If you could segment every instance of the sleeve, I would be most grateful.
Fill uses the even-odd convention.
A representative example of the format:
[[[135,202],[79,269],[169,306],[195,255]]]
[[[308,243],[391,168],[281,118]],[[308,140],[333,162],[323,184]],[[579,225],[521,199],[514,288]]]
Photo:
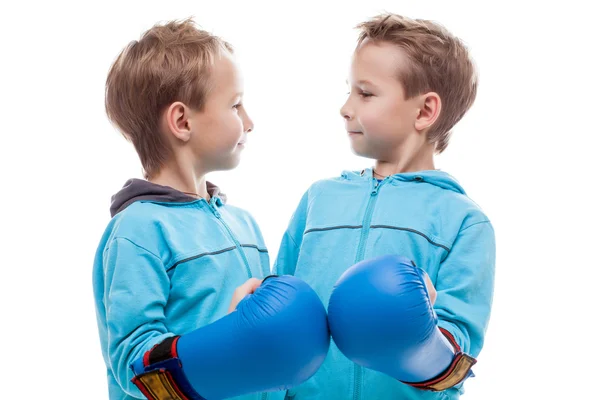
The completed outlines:
[[[473,357],[477,357],[483,347],[484,337],[490,316],[493,295],[495,274],[495,235],[491,224],[488,220],[470,225],[460,231],[449,253],[440,266],[436,282],[437,298],[434,308],[438,317],[438,326],[447,330],[455,339],[462,351]]]
[[[276,275],[294,275],[296,268],[297,262],[306,224],[308,204],[308,190],[301,199],[294,213],[291,218],[289,225],[283,236],[273,270]]]
[[[103,298],[107,321],[108,339],[108,357],[109,365],[119,384],[128,395],[138,398],[145,398],[131,380],[134,374],[130,368],[131,363],[156,344],[173,335],[166,328],[164,310],[169,295],[170,281],[161,259],[149,251],[125,238],[117,238],[112,241],[104,255],[105,288]]]

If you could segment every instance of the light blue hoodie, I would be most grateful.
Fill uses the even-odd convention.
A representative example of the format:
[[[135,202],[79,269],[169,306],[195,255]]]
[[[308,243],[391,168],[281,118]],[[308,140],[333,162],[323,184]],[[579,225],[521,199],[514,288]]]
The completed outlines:
[[[446,173],[436,170],[397,174],[378,182],[373,176],[371,168],[360,172],[344,172],[341,177],[319,181],[312,185],[302,198],[283,237],[275,266],[277,274],[292,274],[304,280],[313,287],[327,307],[334,284],[343,272],[358,261],[384,255],[393,254],[406,256],[427,272],[438,291],[434,308],[439,319],[438,325],[451,333],[464,352],[477,357],[482,348],[492,303],[495,263],[495,239],[492,225],[478,206],[468,198],[456,180]],[[442,392],[431,392],[415,389],[381,373],[360,367],[347,359],[332,342],[328,356],[319,371],[305,383],[287,391],[287,397],[296,400],[314,399],[343,400],[376,400],[457,399],[462,391],[462,384]]]
[[[184,334],[211,323],[226,315],[235,288],[251,277],[263,278],[269,274],[269,258],[260,230],[251,215],[242,209],[225,204],[225,197],[214,184],[206,184],[212,197],[210,201],[196,199],[174,189],[133,178],[113,198],[111,209],[112,217],[98,246],[93,269],[93,285],[102,353],[106,366],[110,400],[143,399],[143,395],[131,381],[133,377],[130,364],[153,346],[170,336]],[[267,393],[237,397],[246,400],[265,400]]]

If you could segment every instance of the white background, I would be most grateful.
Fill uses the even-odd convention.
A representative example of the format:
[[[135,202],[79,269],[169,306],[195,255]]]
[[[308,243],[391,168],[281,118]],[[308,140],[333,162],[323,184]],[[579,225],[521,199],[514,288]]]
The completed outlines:
[[[469,45],[480,72],[480,90],[475,105],[456,129],[451,145],[435,165],[455,176],[491,219],[497,234],[497,275],[494,305],[485,345],[475,369],[477,377],[467,382],[465,399],[539,399],[554,395],[562,399],[596,399],[600,351],[594,321],[598,318],[599,238],[598,152],[599,31],[589,2],[514,2],[388,1],[374,0],[358,2],[219,2],[215,1],[157,2],[3,2],[0,8],[0,153],[2,205],[1,280],[2,391],[25,391],[11,398],[106,399],[106,380],[96,327],[91,281],[93,255],[109,216],[110,197],[131,177],[142,177],[136,153],[106,119],[103,106],[106,71],[122,47],[159,21],[195,15],[197,23],[234,44],[245,76],[245,102],[256,127],[237,170],[210,176],[228,195],[231,203],[247,208],[260,223],[273,259],[290,216],[306,186],[317,179],[338,175],[341,170],[368,167],[372,161],[352,156],[338,111],[345,98],[349,58],[356,41],[355,24],[384,10],[439,21]]]

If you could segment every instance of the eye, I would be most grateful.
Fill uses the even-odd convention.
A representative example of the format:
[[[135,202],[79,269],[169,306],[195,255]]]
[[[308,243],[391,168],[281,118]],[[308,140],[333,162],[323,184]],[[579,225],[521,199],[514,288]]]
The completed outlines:
[[[243,105],[240,103],[235,104],[232,108],[237,109],[238,109]]]
[[[366,98],[372,97],[373,95],[372,93],[361,91],[359,94],[361,97]]]

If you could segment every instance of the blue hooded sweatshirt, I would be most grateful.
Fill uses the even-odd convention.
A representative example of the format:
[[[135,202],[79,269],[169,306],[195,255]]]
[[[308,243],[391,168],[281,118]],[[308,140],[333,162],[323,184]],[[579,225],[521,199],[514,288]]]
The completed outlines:
[[[189,196],[172,188],[137,179],[128,181],[120,192],[115,195],[111,206],[111,219],[99,243],[93,267],[93,286],[102,354],[106,365],[110,400],[143,399],[143,395],[130,380],[134,377],[129,365],[153,346],[170,336],[184,334],[211,323],[226,315],[234,290],[251,277],[263,278],[269,274],[269,258],[262,235],[254,219],[244,210],[225,204],[226,199],[216,186],[207,183],[210,201]],[[259,394],[237,397],[246,400],[265,400],[268,394]]]
[[[310,284],[327,307],[334,284],[345,270],[359,261],[389,254],[400,255],[410,258],[429,275],[438,292],[434,309],[438,318],[438,325],[451,333],[463,351],[477,358],[482,348],[492,303],[495,265],[495,240],[493,228],[485,214],[466,194],[457,181],[445,172],[435,170],[396,174],[379,181],[373,178],[372,169],[367,169],[360,172],[344,172],[340,177],[316,182],[304,194],[283,237],[275,266],[277,274],[293,274]],[[423,391],[404,384],[384,374],[358,366],[346,358],[332,341],[328,356],[319,371],[306,382],[287,391],[287,399],[366,400],[457,399],[463,390],[462,384],[442,392]]]

